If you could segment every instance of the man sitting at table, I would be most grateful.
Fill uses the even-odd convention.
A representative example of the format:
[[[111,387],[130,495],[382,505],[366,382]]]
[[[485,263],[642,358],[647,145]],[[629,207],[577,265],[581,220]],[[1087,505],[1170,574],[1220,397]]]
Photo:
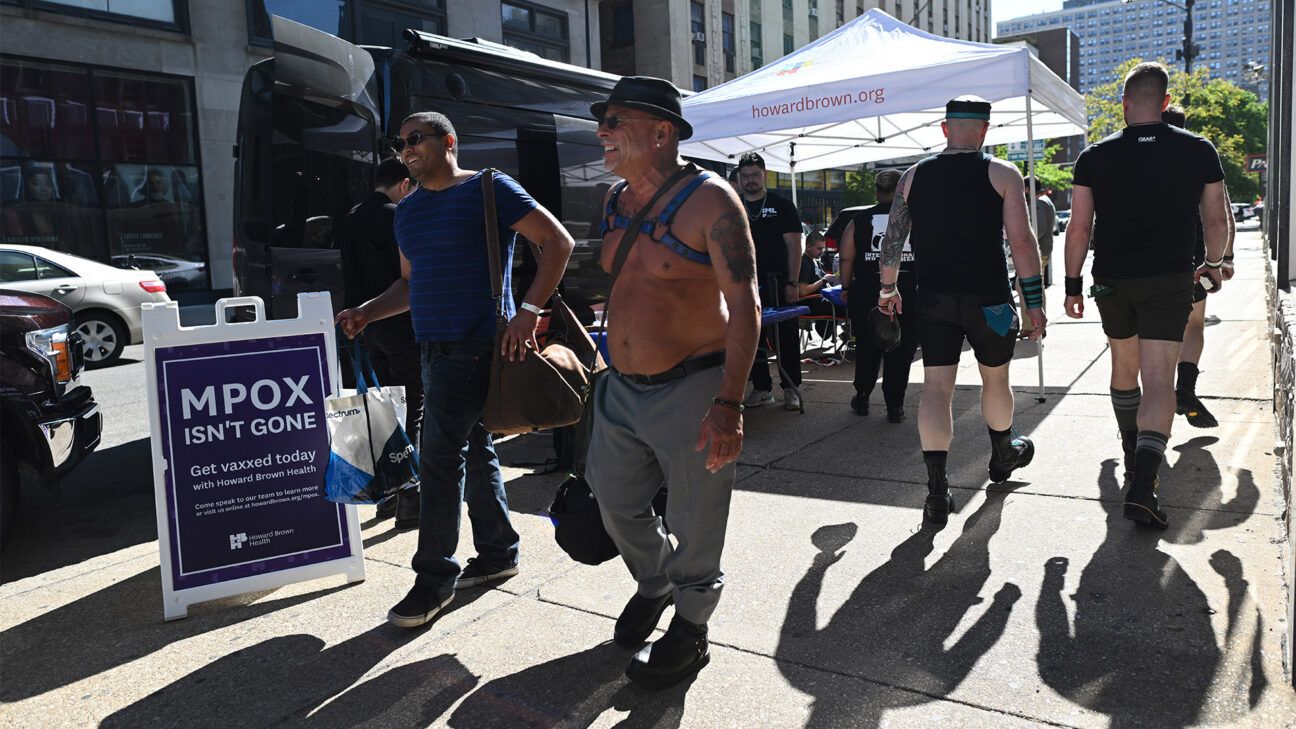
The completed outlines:
[[[837,275],[825,272],[820,259],[825,249],[824,235],[816,231],[811,233],[807,238],[806,248],[800,262],[800,270],[798,278],[798,291],[800,300],[796,303],[810,307],[810,316],[846,318],[846,311],[820,296],[823,289],[837,285],[838,281]],[[830,322],[820,320],[813,323],[821,339],[828,337]]]

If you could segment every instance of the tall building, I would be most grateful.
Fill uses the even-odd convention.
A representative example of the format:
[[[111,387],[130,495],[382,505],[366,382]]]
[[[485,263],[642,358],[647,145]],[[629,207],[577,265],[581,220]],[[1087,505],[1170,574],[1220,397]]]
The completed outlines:
[[[624,75],[651,75],[669,79],[681,88],[699,91],[747,73],[798,49],[876,7],[918,28],[945,37],[984,42],[991,40],[989,0],[602,0],[599,11],[603,71]]]
[[[409,28],[512,45],[552,59],[583,65],[598,64],[598,0],[263,0],[98,0],[0,0],[0,242],[47,247],[110,263],[156,269],[180,303],[199,303],[232,288],[234,144],[242,82],[248,67],[272,54],[267,10],[360,44],[404,47],[400,32]]]
[[[1018,36],[1055,28],[1069,28],[1080,38],[1080,91],[1085,92],[1114,80],[1114,68],[1129,58],[1159,59],[1172,66],[1183,67],[1183,60],[1176,55],[1182,50],[1185,14],[1182,0],[1172,5],[1164,0],[1066,0],[1062,10],[1006,20],[997,24],[997,36]],[[1250,80],[1244,72],[1249,64],[1263,64],[1268,60],[1271,40],[1270,8],[1272,0],[1196,0],[1193,12],[1193,41],[1197,48],[1193,68],[1208,67],[1213,77],[1222,78],[1254,91],[1263,99],[1268,99],[1268,82],[1264,79]]]

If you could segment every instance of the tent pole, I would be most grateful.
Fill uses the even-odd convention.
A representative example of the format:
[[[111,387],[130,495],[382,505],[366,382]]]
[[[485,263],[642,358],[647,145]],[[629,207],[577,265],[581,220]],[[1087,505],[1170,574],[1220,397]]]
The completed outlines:
[[[790,150],[789,162],[791,182],[791,196],[794,207],[797,206],[797,186],[795,166],[795,142],[789,142]]]
[[[1036,223],[1036,195],[1033,120],[1031,93],[1029,89],[1025,100],[1028,143],[1028,165],[1029,185],[1027,207],[1029,223],[1033,232],[1037,230]],[[1042,338],[1036,338],[1036,347],[1039,394],[1036,399],[1041,403],[1045,402],[1044,372],[1043,357],[1043,345]]]

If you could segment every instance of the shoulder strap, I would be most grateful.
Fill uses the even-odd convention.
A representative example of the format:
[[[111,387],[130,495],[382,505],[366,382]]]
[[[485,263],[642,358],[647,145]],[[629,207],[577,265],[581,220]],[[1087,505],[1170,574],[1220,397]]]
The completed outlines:
[[[685,186],[667,203],[658,219],[660,224],[669,225],[680,208],[696,189],[712,176],[709,171],[702,171]]]
[[[677,171],[660,186],[648,201],[631,220],[621,241],[615,257],[610,275],[609,287],[604,306],[604,321],[606,326],[608,312],[615,282],[621,271],[628,257],[630,251],[641,231],[642,224],[648,212],[665,193],[679,181],[691,174],[698,174],[699,170],[696,165],[690,162]]]
[[[484,224],[493,299],[496,305],[497,316],[502,318],[506,315],[503,303],[503,276],[499,245],[499,236],[493,180],[495,171],[492,167],[482,170],[482,190],[484,214]]]

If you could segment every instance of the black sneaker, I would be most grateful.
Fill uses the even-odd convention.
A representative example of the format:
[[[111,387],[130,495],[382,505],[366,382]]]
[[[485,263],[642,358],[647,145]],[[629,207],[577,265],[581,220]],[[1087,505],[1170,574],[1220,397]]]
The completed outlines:
[[[642,644],[653,632],[666,608],[673,603],[673,592],[668,592],[660,597],[650,598],[642,597],[636,592],[623,609],[615,624],[614,635],[614,642],[621,647],[636,647]]]
[[[894,408],[888,408],[887,418],[889,423],[898,424],[903,422],[906,413],[902,407],[896,407]]]
[[[924,521],[932,524],[943,525],[947,523],[949,514],[955,509],[954,501],[948,489],[944,494],[930,493],[926,499],[923,514]]]
[[[869,413],[869,406],[867,397],[858,392],[852,399],[850,403],[850,407],[855,414],[861,416],[867,416]]]
[[[1013,471],[1026,466],[1032,461],[1035,450],[1033,443],[1030,439],[1019,434],[1014,430],[1006,447],[998,447],[992,444],[992,455],[988,465],[989,479],[996,484],[1006,481]]]
[[[519,571],[517,565],[503,568],[497,568],[489,566],[477,558],[470,558],[467,564],[456,581],[455,589],[463,589],[478,586],[492,581],[505,579],[517,575]]]
[[[388,621],[399,628],[414,628],[430,622],[447,605],[451,602],[454,596],[453,592],[440,595],[432,590],[416,585],[400,602],[389,611]]]
[[[1127,519],[1151,528],[1163,530],[1168,528],[1168,517],[1159,507],[1158,491],[1159,487],[1159,478],[1153,478],[1150,485],[1132,483],[1127,493],[1123,506],[1123,516]]]
[[[1191,426],[1199,428],[1213,428],[1218,426],[1218,421],[1207,409],[1195,393],[1176,390],[1176,414],[1185,415],[1188,422]]]
[[[694,674],[708,664],[710,656],[706,624],[692,624],[677,615],[672,620],[668,629],[662,637],[636,654],[625,671],[626,676],[633,682],[648,689],[656,690],[665,689]]]
[[[420,525],[420,492],[416,489],[404,489],[390,500],[396,503],[394,528],[401,531],[418,529]]]

